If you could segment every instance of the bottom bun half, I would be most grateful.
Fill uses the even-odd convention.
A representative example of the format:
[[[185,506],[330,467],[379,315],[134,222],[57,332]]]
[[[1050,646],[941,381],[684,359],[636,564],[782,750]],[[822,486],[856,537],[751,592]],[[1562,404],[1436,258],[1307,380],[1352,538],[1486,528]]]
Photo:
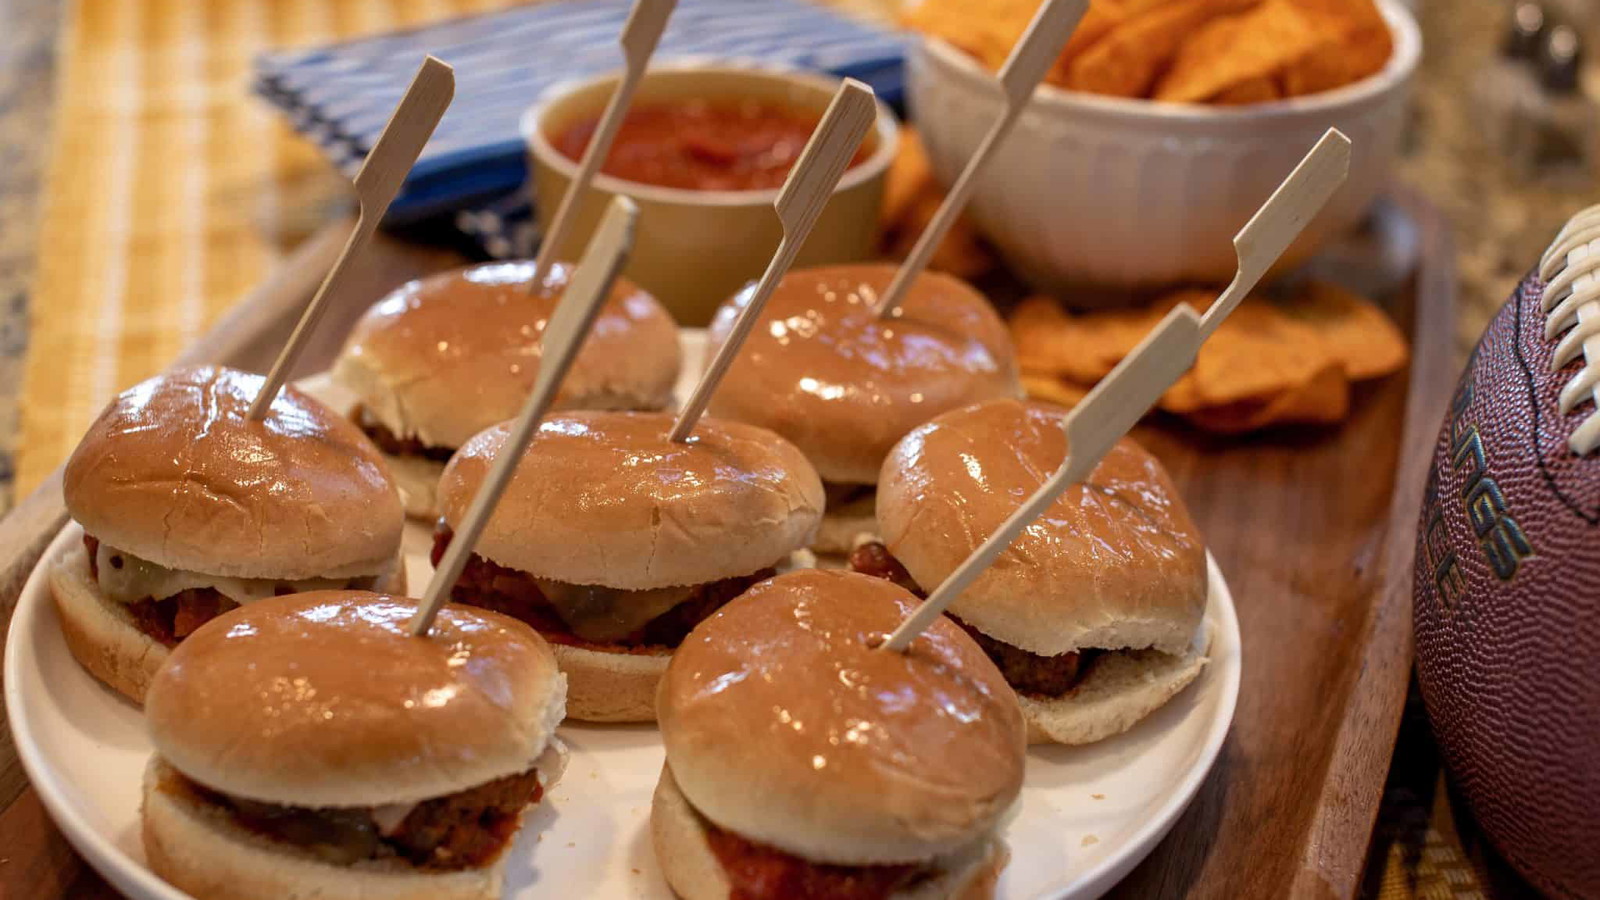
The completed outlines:
[[[668,653],[629,653],[600,651],[552,642],[550,646],[561,670],[567,677],[567,717],[573,720],[604,723],[643,723],[657,721],[655,704],[657,688],[671,658]]]
[[[420,456],[399,456],[379,451],[400,493],[406,516],[432,524],[438,517],[437,490],[446,464]]]
[[[656,857],[671,888],[682,900],[728,900],[731,890],[723,868],[708,843],[704,822],[678,788],[669,768],[664,767],[654,795],[651,816],[651,831]],[[937,860],[941,874],[892,894],[889,900],[992,900],[999,875],[1010,857],[1007,848],[997,837],[989,836],[958,852]]]
[[[123,604],[107,599],[91,576],[86,549],[79,543],[54,563],[49,570],[49,585],[58,613],[64,638],[73,657],[94,677],[142,706],[149,684],[169,653],[169,649],[140,630]],[[402,593],[406,590],[405,567],[400,564],[376,586],[379,591]]]
[[[1185,653],[1178,655],[1149,650],[1120,651],[1104,655],[1095,661],[1089,673],[1068,696],[1043,701],[1023,694],[1018,695],[1031,744],[1052,743],[1079,745],[1095,742],[1124,732],[1169,701],[1198,677],[1206,665],[1211,641],[1211,627],[1203,622]]]
[[[150,868],[167,882],[199,900],[441,900],[491,900],[500,896],[503,860],[488,867],[450,872],[421,870],[403,862],[385,861],[342,866],[324,862],[299,848],[263,837],[238,826],[225,811],[205,803],[183,785],[176,772],[157,757],[146,768],[141,814],[143,843]]]
[[[825,510],[816,535],[810,548],[814,553],[830,555],[847,555],[863,542],[878,540],[878,525],[871,500],[864,504],[852,503],[837,511],[830,508]]]

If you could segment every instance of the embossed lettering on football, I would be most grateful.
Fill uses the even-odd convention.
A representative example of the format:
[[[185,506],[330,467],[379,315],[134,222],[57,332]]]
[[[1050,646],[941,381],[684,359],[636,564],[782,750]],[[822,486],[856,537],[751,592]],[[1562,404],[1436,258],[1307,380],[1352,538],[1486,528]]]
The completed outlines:
[[[1487,835],[1520,873],[1554,897],[1600,898],[1600,452],[1578,453],[1568,444],[1575,430],[1597,412],[1590,398],[1563,414],[1558,400],[1563,388],[1590,366],[1582,352],[1556,372],[1550,369],[1561,335],[1546,336],[1545,282],[1536,273],[1525,279],[1482,336],[1459,383],[1436,445],[1424,501],[1416,556],[1414,613],[1418,678],[1432,724],[1450,772]]]

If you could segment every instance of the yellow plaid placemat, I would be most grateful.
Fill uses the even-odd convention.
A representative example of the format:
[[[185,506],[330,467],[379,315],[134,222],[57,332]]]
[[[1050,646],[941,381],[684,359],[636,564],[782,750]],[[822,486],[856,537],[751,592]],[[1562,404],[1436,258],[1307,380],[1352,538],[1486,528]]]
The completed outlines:
[[[115,392],[155,372],[264,277],[293,245],[327,217],[327,206],[347,190],[310,144],[293,134],[272,109],[248,91],[251,61],[261,50],[323,43],[512,6],[516,0],[77,0],[66,16],[60,54],[54,142],[43,196],[39,263],[31,305],[31,340],[24,384],[17,472],[18,494],[28,492],[68,455],[86,426]],[[831,0],[859,14],[882,15],[898,0]]]
[[[67,12],[61,40],[53,148],[43,193],[39,264],[31,304],[30,344],[22,398],[22,435],[18,451],[18,492],[27,492],[64,459],[93,417],[114,392],[158,370],[265,276],[299,238],[318,223],[345,188],[310,144],[294,135],[271,108],[248,92],[251,60],[267,48],[312,44],[509,6],[511,0],[81,0]]]

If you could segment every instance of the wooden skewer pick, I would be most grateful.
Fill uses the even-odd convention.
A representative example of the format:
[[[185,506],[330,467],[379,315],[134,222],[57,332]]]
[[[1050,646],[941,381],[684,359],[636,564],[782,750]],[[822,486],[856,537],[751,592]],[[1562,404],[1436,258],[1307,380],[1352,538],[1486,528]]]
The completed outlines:
[[[542,291],[545,277],[555,260],[555,254],[568,237],[575,221],[580,202],[609,152],[636,90],[676,4],[676,0],[636,0],[619,39],[625,61],[623,74],[603,113],[587,148],[541,243],[529,288],[531,292]]]
[[[602,307],[632,245],[637,207],[629,198],[619,197],[613,199],[542,336],[539,369],[535,385],[458,527],[429,584],[423,600],[408,627],[413,637],[425,634],[448,597],[493,510],[556,395],[558,389]]]
[[[454,96],[453,68],[436,58],[428,55],[353,181],[359,207],[358,220],[343,250],[319,288],[270,371],[247,416],[256,421],[264,419],[293,366],[326,309],[329,297],[334,295],[351,262],[370,239]]]
[[[1341,132],[1331,127],[1233,239],[1238,262],[1234,279],[1205,314],[1202,321],[1202,335],[1208,337],[1249,293],[1345,180],[1348,175],[1351,141]]]
[[[1058,470],[960,565],[895,631],[883,645],[887,650],[902,651],[948,607],[1066,488],[1085,479],[1112,446],[1155,404],[1160,397],[1193,363],[1202,340],[1199,316],[1185,304],[1178,304],[1155,329],[1068,413],[1062,425],[1067,437],[1067,456]]]
[[[669,439],[685,442],[777,285],[791,265],[878,113],[872,89],[855,79],[845,79],[784,183],[774,205],[782,226],[782,238],[775,253],[747,303],[677,419]]]
[[[893,651],[903,651],[1069,486],[1083,481],[1115,443],[1135,425],[1177,379],[1194,364],[1200,347],[1253,287],[1344,180],[1347,173],[1350,141],[1341,133],[1331,128],[1234,239],[1240,266],[1233,283],[1211,306],[1203,319],[1184,303],[1173,309],[1154,330],[1068,413],[1062,425],[1067,437],[1067,457],[1057,471],[950,575],[894,632],[882,646]]]
[[[1007,136],[1035,90],[1086,12],[1089,0],[1046,0],[1037,11],[1027,30],[1018,41],[999,73],[998,80],[1004,96],[1005,108],[984,138],[881,297],[876,312],[881,317],[894,315],[910,286],[921,273],[965,206],[976,185],[976,176]]]

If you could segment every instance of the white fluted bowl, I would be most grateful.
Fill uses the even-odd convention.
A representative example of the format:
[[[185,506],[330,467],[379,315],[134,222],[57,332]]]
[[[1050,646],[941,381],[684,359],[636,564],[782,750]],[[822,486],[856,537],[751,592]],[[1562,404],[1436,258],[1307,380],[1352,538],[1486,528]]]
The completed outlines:
[[[1117,288],[1230,280],[1235,264],[1231,238],[1329,125],[1340,128],[1353,142],[1349,179],[1281,261],[1284,268],[1309,256],[1322,242],[1356,224],[1381,189],[1398,150],[1412,77],[1421,54],[1421,37],[1413,15],[1395,0],[1378,0],[1393,35],[1393,52],[1383,71],[1356,83],[1324,93],[1243,107],[1215,107],[1102,97],[1042,86],[981,176],[968,210],[978,226],[1019,274],[1039,289],[1054,291],[1087,286]],[[992,75],[973,59],[940,40],[928,39],[909,58],[909,103],[939,179],[949,185],[1001,111],[1000,96]]]

